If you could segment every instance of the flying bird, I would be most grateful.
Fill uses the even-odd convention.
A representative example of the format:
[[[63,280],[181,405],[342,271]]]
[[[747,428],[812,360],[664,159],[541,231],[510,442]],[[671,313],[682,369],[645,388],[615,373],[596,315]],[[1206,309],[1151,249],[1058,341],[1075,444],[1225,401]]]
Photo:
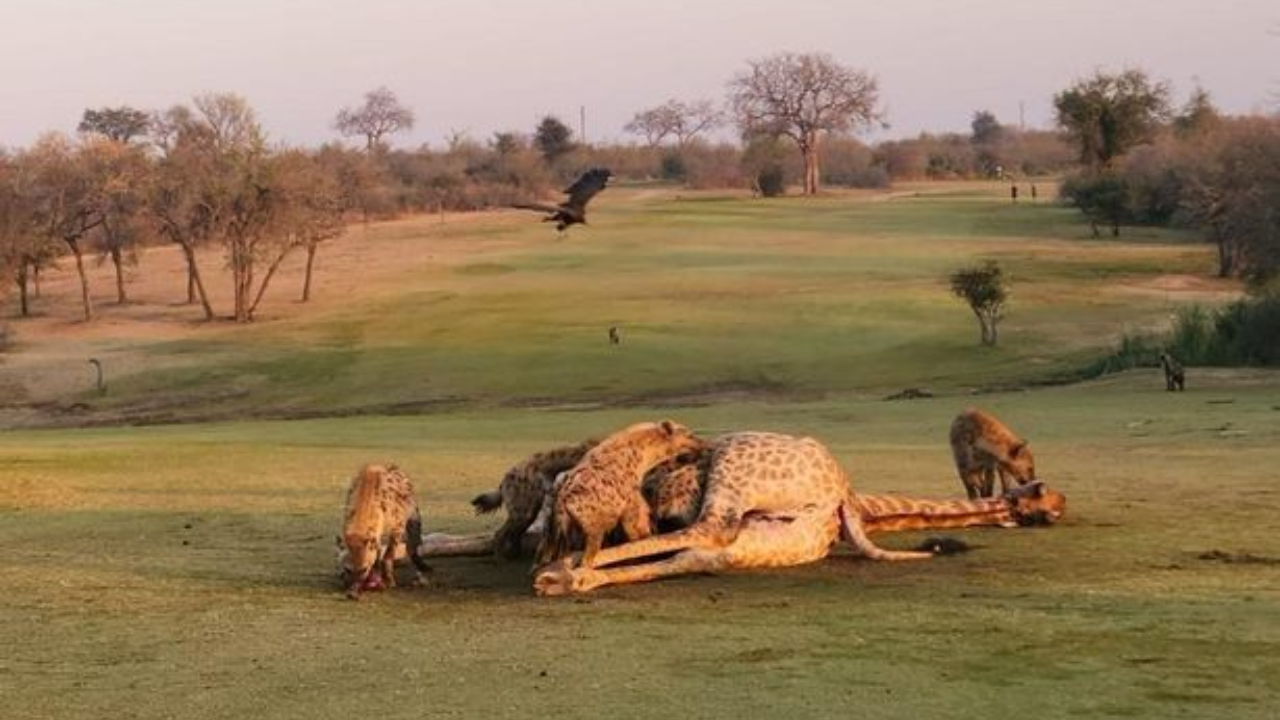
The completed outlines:
[[[512,205],[516,208],[532,210],[547,213],[542,222],[557,222],[556,229],[562,233],[568,226],[575,224],[587,224],[585,213],[587,204],[592,198],[606,187],[609,179],[612,175],[611,171],[605,168],[593,168],[583,173],[576,181],[563,191],[569,197],[566,201],[557,205],[538,203],[523,203]]]

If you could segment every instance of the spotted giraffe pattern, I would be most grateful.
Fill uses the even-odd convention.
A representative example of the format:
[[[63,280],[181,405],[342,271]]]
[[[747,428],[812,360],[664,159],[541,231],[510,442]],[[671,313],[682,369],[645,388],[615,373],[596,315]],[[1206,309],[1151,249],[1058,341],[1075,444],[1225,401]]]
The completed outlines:
[[[696,522],[682,530],[600,550],[591,565],[574,566],[566,561],[542,568],[535,576],[534,589],[541,596],[586,592],[604,585],[643,582],[672,575],[719,572],[728,569],[779,567],[813,562],[826,556],[837,538],[844,537],[861,555],[878,560],[906,560],[933,557],[929,552],[887,551],[872,544],[851,504],[852,494],[846,474],[829,451],[817,440],[770,433],[749,432],[723,436],[713,441],[703,503]],[[668,559],[650,560],[666,554]]]

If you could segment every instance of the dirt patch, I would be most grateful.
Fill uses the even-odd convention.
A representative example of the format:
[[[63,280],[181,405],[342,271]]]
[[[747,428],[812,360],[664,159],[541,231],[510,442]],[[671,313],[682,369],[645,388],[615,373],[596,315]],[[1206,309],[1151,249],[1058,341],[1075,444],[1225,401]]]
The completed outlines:
[[[1241,296],[1238,282],[1228,279],[1210,278],[1185,274],[1164,274],[1143,281],[1123,283],[1118,286],[1122,291],[1134,294],[1176,296],[1182,299],[1196,299],[1208,301],[1228,301]]]

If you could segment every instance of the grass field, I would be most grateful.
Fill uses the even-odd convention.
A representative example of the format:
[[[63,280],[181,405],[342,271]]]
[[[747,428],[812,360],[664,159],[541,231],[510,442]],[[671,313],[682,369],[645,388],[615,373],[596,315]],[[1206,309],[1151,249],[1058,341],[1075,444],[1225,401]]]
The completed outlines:
[[[173,322],[190,310],[155,303],[103,314],[110,333],[68,325],[52,314],[17,328],[18,344],[0,382],[36,410],[8,410],[10,426],[171,419],[183,425],[9,430],[0,434],[0,568],[0,695],[4,718],[327,717],[707,717],[1273,717],[1280,698],[1280,485],[1280,377],[1271,372],[1191,370],[1186,394],[1165,394],[1154,369],[1045,388],[1038,381],[1072,372],[1106,350],[1122,331],[1161,326],[1180,302],[1222,300],[1232,288],[1200,278],[1212,265],[1206,248],[1178,237],[1143,232],[1122,243],[1092,241],[1074,215],[1049,205],[1008,207],[996,185],[924,186],[884,196],[773,200],[610,190],[590,228],[557,242],[547,228],[507,214],[441,225],[425,219],[375,226],[336,245],[327,268],[330,296],[310,309],[280,302],[252,329]],[[1041,474],[1070,497],[1068,519],[1055,529],[967,531],[977,550],[965,556],[889,566],[839,556],[818,565],[765,574],[687,578],[554,601],[532,598],[526,566],[488,559],[438,560],[434,586],[346,602],[334,586],[332,544],[346,478],[361,462],[395,458],[418,480],[430,531],[480,532],[495,521],[472,516],[467,501],[526,453],[645,418],[673,416],[708,434],[746,427],[809,434],[828,442],[862,489],[947,498],[960,492],[944,437],[952,416],[968,403],[989,408],[1031,439]],[[1014,274],[1014,300],[1000,349],[978,349],[976,324],[944,287],[948,270],[981,257],[998,257]],[[111,358],[111,392],[101,398],[75,382],[42,380],[31,357],[60,374],[93,352]],[[939,397],[902,403],[879,399],[905,387],[930,387]],[[622,347],[604,343],[609,324],[622,327]],[[880,539],[893,548],[919,541],[911,534]],[[341,417],[283,420],[322,412],[363,413]]]

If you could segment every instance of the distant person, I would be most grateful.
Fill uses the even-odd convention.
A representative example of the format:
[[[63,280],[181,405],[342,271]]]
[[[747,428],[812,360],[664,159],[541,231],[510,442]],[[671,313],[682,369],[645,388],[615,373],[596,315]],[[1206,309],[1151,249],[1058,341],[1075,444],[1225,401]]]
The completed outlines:
[[[1030,186],[1030,192],[1033,203],[1037,201],[1038,193],[1036,184],[1032,183]]]
[[[1010,185],[1010,195],[1012,203],[1016,204],[1018,201],[1018,188],[1016,183]]]

